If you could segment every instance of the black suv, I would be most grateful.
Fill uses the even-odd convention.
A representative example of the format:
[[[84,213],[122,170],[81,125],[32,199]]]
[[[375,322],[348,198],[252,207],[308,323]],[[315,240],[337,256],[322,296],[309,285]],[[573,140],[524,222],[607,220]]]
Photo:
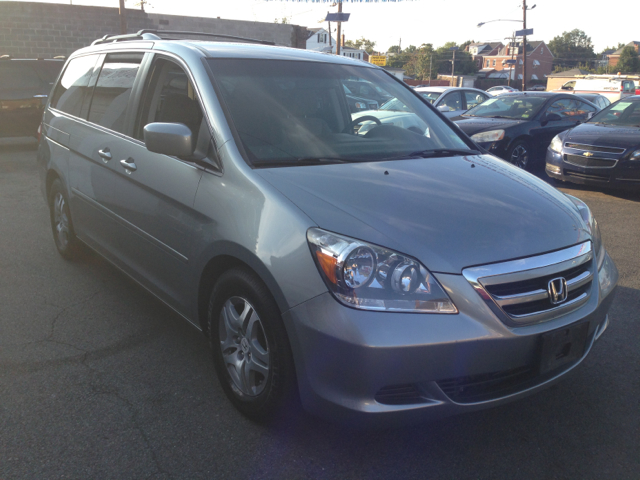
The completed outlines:
[[[58,59],[44,60],[12,59],[6,56],[0,58],[0,137],[37,136],[37,131],[49,93],[65,61]]]

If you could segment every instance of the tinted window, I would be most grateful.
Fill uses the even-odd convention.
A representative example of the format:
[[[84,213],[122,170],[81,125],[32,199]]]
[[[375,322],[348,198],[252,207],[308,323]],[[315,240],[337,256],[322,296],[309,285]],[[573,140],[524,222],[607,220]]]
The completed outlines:
[[[420,156],[414,153],[439,148],[469,148],[457,132],[446,124],[409,89],[388,76],[385,72],[374,68],[329,63],[249,59],[209,59],[208,61],[230,115],[233,124],[250,162],[257,166],[308,165],[318,161],[336,160],[359,162]],[[354,80],[366,82],[406,107],[406,111],[371,110],[351,112],[343,84]]]
[[[528,119],[534,117],[545,102],[547,98],[532,96],[521,96],[504,95],[495,97],[489,99],[465,113],[465,116],[491,117],[500,118],[523,119]]]
[[[64,64],[64,62],[60,60],[43,60],[41,61],[37,61],[32,64],[37,73],[41,80],[47,83],[52,85],[56,80]]]
[[[150,80],[145,89],[143,106],[136,134],[136,138],[143,139],[143,127],[152,122],[182,123],[191,129],[195,141],[199,130],[203,115],[192,84],[184,69],[169,60],[159,59],[153,65]]]
[[[27,62],[9,61],[0,61],[0,89],[21,89],[32,88],[40,86],[41,82],[37,74]]]
[[[596,112],[595,108],[581,101],[572,99],[563,99],[555,102],[547,109],[547,114],[554,113],[552,114],[557,114],[564,118],[579,120],[586,118],[587,114],[590,112]]]
[[[467,106],[467,109],[473,108],[486,100],[487,96],[482,94],[478,92],[470,91],[465,91],[464,93]]]
[[[75,58],[71,60],[67,66],[63,75],[56,87],[51,102],[51,107],[55,108],[71,115],[79,116],[80,114],[83,102],[87,96],[89,83],[98,55],[93,55]]]
[[[94,90],[89,113],[89,121],[119,132],[123,133],[125,116],[131,91],[144,54],[112,54],[107,56],[103,65]]]
[[[588,123],[599,123],[626,126],[640,126],[640,102],[636,101],[628,101],[622,100],[613,104],[595,115]]]

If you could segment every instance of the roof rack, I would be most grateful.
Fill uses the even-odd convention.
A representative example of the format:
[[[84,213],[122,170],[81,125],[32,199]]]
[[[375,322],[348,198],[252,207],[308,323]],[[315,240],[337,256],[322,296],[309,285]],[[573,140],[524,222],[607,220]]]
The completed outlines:
[[[235,40],[239,40],[251,43],[255,43],[267,45],[275,45],[274,42],[267,41],[251,38],[228,35],[203,32],[180,31],[164,30],[153,30],[145,29],[137,32],[137,33],[118,35],[106,35],[103,37],[92,42],[91,45],[95,45],[107,43],[112,43],[124,41],[147,40],[152,40],[171,39],[169,38],[160,36],[161,34],[178,35],[197,35]]]

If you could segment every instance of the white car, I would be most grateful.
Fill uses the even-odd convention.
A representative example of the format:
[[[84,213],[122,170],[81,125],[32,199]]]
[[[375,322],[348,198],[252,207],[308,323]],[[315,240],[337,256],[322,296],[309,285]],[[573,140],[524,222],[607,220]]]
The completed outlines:
[[[487,93],[479,89],[462,87],[419,87],[414,90],[447,117],[450,118],[458,116],[464,113],[468,110],[491,98]],[[399,105],[397,99],[393,99],[379,107],[383,110],[407,111],[402,109],[402,105]]]
[[[486,92],[491,95],[496,96],[505,93],[516,92],[520,91],[519,90],[513,87],[507,86],[497,86],[489,88]]]

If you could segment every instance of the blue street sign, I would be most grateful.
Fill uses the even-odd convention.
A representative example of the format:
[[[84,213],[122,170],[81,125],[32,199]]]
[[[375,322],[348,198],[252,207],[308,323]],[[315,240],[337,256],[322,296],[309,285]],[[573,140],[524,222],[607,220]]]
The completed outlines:
[[[532,35],[533,33],[533,29],[522,29],[524,30],[519,30],[515,32],[515,36],[521,36]]]

